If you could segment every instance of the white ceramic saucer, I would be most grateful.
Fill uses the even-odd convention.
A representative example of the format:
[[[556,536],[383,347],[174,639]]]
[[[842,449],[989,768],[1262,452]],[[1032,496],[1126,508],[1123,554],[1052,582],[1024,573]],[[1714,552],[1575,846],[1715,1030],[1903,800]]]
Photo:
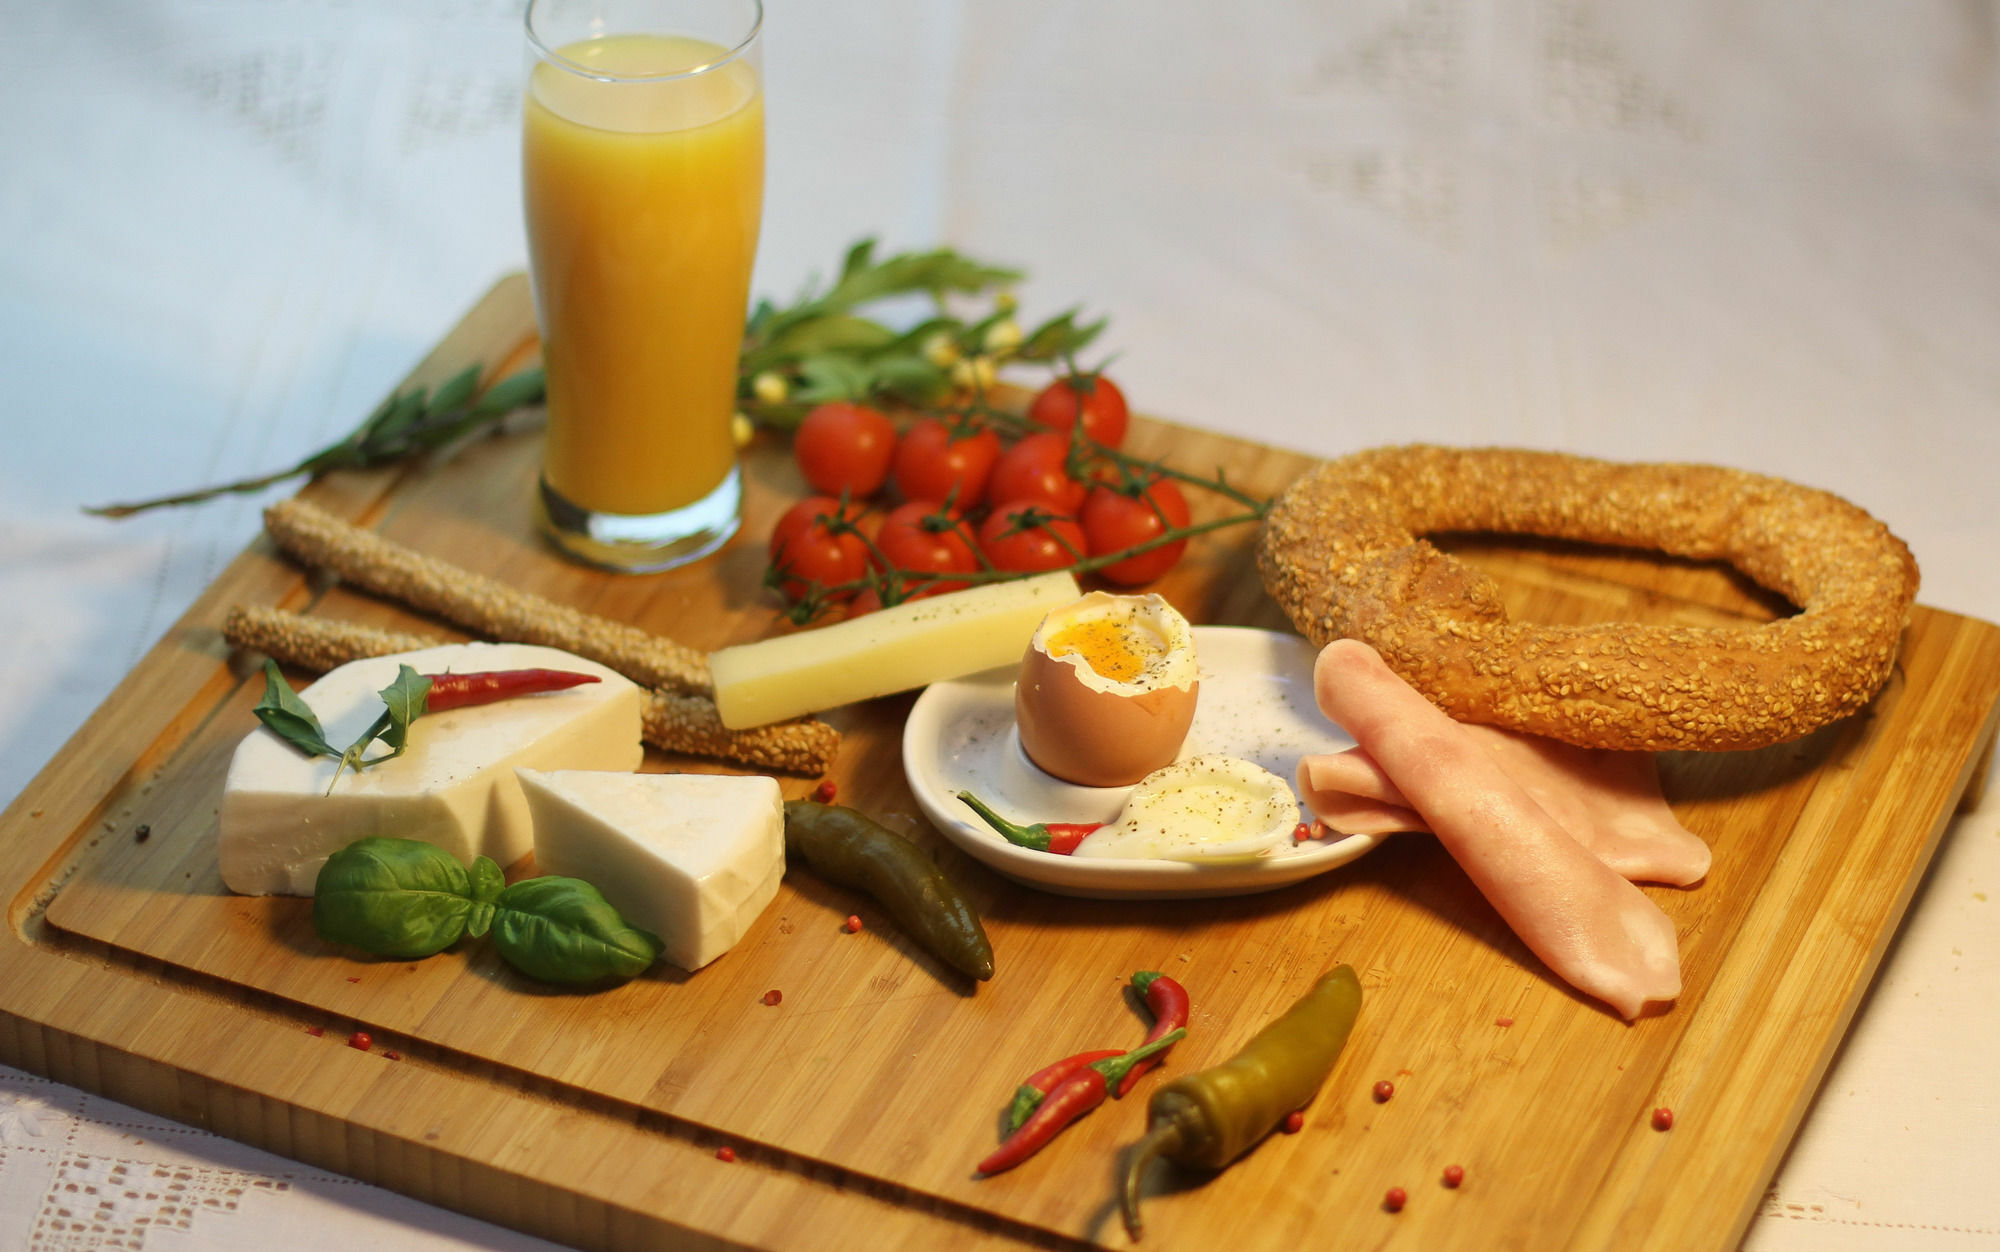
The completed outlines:
[[[1100,898],[1180,898],[1254,893],[1272,890],[1343,865],[1372,849],[1381,838],[1357,835],[1286,844],[1255,860],[1215,863],[1069,857],[1015,847],[979,820],[954,794],[969,790],[1010,820],[1022,822],[1104,822],[1118,816],[1129,788],[1089,788],[1059,780],[1035,767],[1020,747],[1013,715],[1014,666],[927,687],[909,713],[903,739],[903,763],[909,785],[923,812],[944,835],[977,859],[1016,881],[1060,894]],[[1298,636],[1249,628],[1204,626],[1193,628],[1201,674],[1196,716],[1179,756],[1217,752],[1253,761],[1290,782],[1302,755],[1344,750],[1354,742],[1318,712],[1312,693],[1313,645]]]

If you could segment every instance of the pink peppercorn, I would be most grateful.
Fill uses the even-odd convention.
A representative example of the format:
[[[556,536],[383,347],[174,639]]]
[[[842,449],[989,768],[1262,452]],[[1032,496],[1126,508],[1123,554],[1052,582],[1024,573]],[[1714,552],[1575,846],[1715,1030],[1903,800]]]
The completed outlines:
[[[717,1159],[726,1163],[733,1162],[737,1159],[735,1150],[731,1147],[726,1145],[718,1148],[715,1154]]]
[[[847,933],[852,934],[860,932],[865,926],[858,915],[849,915],[843,924],[843,930]]]
[[[1455,1164],[1445,1167],[1442,1177],[1443,1185],[1449,1188],[1457,1188],[1462,1184],[1465,1172],[1462,1166]]]
[[[1374,1084],[1372,1091],[1372,1096],[1377,1103],[1386,1103],[1394,1094],[1394,1084],[1387,1080],[1381,1080]]]
[[[767,1006],[776,1006],[782,1001],[782,992],[776,989],[773,989],[766,992],[761,998],[761,1003]]]
[[[1282,1124],[1283,1132],[1287,1134],[1296,1134],[1302,1130],[1304,1123],[1303,1112],[1295,1110],[1287,1115]]]
[[[372,1037],[366,1031],[356,1031],[351,1034],[347,1044],[351,1047],[363,1051],[369,1051],[372,1047]]]
[[[1407,1201],[1407,1193],[1403,1187],[1390,1187],[1384,1195],[1383,1205],[1386,1210],[1392,1213],[1399,1212],[1403,1209]]]
[[[833,802],[838,792],[837,785],[830,779],[821,782],[815,789],[813,793],[813,799],[817,802],[823,804],[829,804]]]
[[[1674,1122],[1674,1115],[1671,1109],[1666,1107],[1660,1107],[1653,1110],[1651,1117],[1651,1125],[1654,1130],[1664,1132],[1672,1129]]]

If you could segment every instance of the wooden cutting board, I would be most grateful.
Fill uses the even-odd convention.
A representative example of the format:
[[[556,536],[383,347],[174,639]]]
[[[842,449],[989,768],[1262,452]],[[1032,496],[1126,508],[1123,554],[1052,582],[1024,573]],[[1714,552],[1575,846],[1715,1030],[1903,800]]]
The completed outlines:
[[[1112,1199],[1120,1155],[1142,1132],[1145,1087],[1077,1124],[1028,1165],[988,1181],[973,1177],[1016,1082],[1055,1056],[1138,1041],[1147,1019],[1120,987],[1135,969],[1165,969],[1192,992],[1192,1029],[1165,1074],[1219,1062],[1337,961],[1358,968],[1367,994],[1358,1030],[1298,1135],[1274,1137],[1220,1176],[1183,1179],[1149,1201],[1145,1246],[1732,1247],[1748,1222],[1954,809],[1986,767],[2000,694],[2000,628],[1919,607],[1893,684],[1864,714],[1797,743],[1751,753],[1663,757],[1669,800],[1716,853],[1712,875],[1694,890],[1646,888],[1678,925],[1686,990],[1672,1011],[1628,1025],[1550,979],[1430,838],[1403,836],[1350,866],[1271,894],[1197,901],[1085,901],[1043,894],[998,878],[951,847],[919,818],[898,766],[905,696],[834,712],[847,740],[834,777],[843,798],[930,848],[985,915],[999,973],[975,990],[914,946],[870,903],[797,869],[739,948],[694,976],[666,967],[611,992],[558,994],[515,978],[481,944],[414,963],[357,960],[314,937],[305,900],[231,897],[219,884],[214,843],[219,786],[261,684],[217,634],[231,604],[277,605],[370,624],[452,633],[394,607],[307,577],[260,541],[233,563],[0,821],[9,928],[0,939],[0,1060],[307,1161],[554,1239],[595,1248],[724,1243],[785,1248],[1126,1245]],[[775,630],[760,576],[769,522],[802,488],[780,442],[750,450],[746,532],[717,559],[663,576],[611,577],[560,561],[534,539],[527,516],[536,452],[532,433],[480,440],[433,468],[342,476],[308,488],[313,501],[431,553],[593,611],[712,648]],[[1784,607],[1721,568],[1548,543],[1463,539],[1451,545],[1497,574],[1518,617],[1550,621],[1765,621]],[[1159,588],[1194,621],[1286,628],[1254,578],[1247,527],[1206,536]],[[471,359],[510,369],[534,351],[526,283],[502,282],[412,377],[433,382]],[[1270,493],[1308,464],[1299,456],[1157,422],[1137,423],[1135,448]],[[648,769],[721,768],[653,753]],[[1648,1127],[1656,1105],[1676,1112],[1670,1134]],[[1410,1193],[1399,1215],[1380,1203],[1391,1185]],[[1467,1171],[1457,1191],[1438,1183],[1449,1164]],[[786,795],[806,795],[818,779],[787,778]],[[355,1029],[373,1034],[373,1051],[345,1046]],[[1396,1083],[1390,1102],[1370,1099],[1376,1079]]]

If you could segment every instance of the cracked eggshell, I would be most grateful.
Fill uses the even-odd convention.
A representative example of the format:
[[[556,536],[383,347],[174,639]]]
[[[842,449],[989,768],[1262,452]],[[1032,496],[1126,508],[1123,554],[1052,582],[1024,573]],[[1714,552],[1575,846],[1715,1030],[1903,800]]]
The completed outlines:
[[[1015,691],[1016,722],[1022,748],[1033,763],[1051,775],[1086,787],[1130,786],[1175,759],[1193,721],[1199,680],[1192,632],[1185,618],[1159,595],[1123,596],[1094,592],[1049,613],[1030,642],[1023,659]],[[1109,675],[1090,664],[1092,655]]]

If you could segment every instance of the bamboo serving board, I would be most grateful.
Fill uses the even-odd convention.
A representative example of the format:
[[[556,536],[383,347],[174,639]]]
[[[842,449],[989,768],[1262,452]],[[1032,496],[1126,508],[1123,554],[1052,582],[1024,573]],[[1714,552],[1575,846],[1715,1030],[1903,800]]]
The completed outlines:
[[[1864,714],[1799,742],[1757,752],[1663,757],[1669,801],[1715,852],[1713,873],[1693,890],[1645,888],[1678,925],[1686,990],[1671,1011],[1629,1025],[1553,981],[1430,838],[1402,836],[1348,867],[1270,894],[1194,901],[1083,901],[1039,893],[998,878],[951,847],[918,817],[898,762],[907,695],[832,712],[847,741],[833,776],[843,798],[928,847],[984,913],[999,972],[975,990],[908,941],[873,904],[797,868],[740,947],[696,975],[665,966],[610,992],[558,993],[514,977],[481,944],[416,963],[359,960],[316,939],[305,900],[232,897],[218,880],[214,834],[221,778],[259,692],[254,659],[230,655],[217,630],[232,604],[270,605],[461,638],[442,626],[305,575],[260,542],[236,560],[0,821],[8,926],[0,941],[0,1060],[310,1162],[561,1241],[592,1247],[691,1245],[845,1248],[1128,1245],[1112,1200],[1121,1155],[1144,1128],[1144,1096],[1168,1076],[1219,1062],[1337,961],[1355,965],[1366,991],[1358,1030],[1297,1136],[1275,1136],[1221,1175],[1184,1177],[1148,1202],[1147,1248],[1302,1246],[1728,1248],[1742,1235],[1955,807],[1984,772],[2000,696],[2000,628],[1918,607],[1892,685]],[[779,442],[750,450],[746,531],[716,559],[665,575],[616,578],[563,562],[535,540],[527,517],[536,440],[528,434],[476,441],[441,466],[331,478],[306,490],[313,501],[406,543],[561,601],[712,648],[775,629],[760,577],[769,522],[803,490]],[[1496,573],[1517,617],[1543,621],[1765,621],[1784,608],[1720,567],[1544,543],[1463,538],[1448,544]],[[987,1181],[973,1177],[1016,1082],[1057,1055],[1139,1041],[1148,1021],[1120,987],[1140,968],[1165,969],[1192,993],[1190,1034],[1160,1075],[1084,1120],[1023,1167]],[[1255,580],[1247,527],[1208,535],[1158,588],[1195,622],[1287,628]],[[534,351],[526,282],[498,285],[412,377],[433,382],[474,359],[508,370]],[[1157,422],[1137,423],[1134,448],[1272,492],[1307,465],[1299,456]],[[651,753],[648,769],[723,768]],[[1670,1134],[1647,1125],[1656,1105],[1676,1111]],[[1403,1213],[1381,1207],[1388,1186],[1409,1191]],[[785,778],[787,797],[807,795],[818,779]],[[1467,1171],[1457,1191],[1437,1181],[1450,1163]],[[374,1051],[345,1046],[354,1029],[372,1032]]]

